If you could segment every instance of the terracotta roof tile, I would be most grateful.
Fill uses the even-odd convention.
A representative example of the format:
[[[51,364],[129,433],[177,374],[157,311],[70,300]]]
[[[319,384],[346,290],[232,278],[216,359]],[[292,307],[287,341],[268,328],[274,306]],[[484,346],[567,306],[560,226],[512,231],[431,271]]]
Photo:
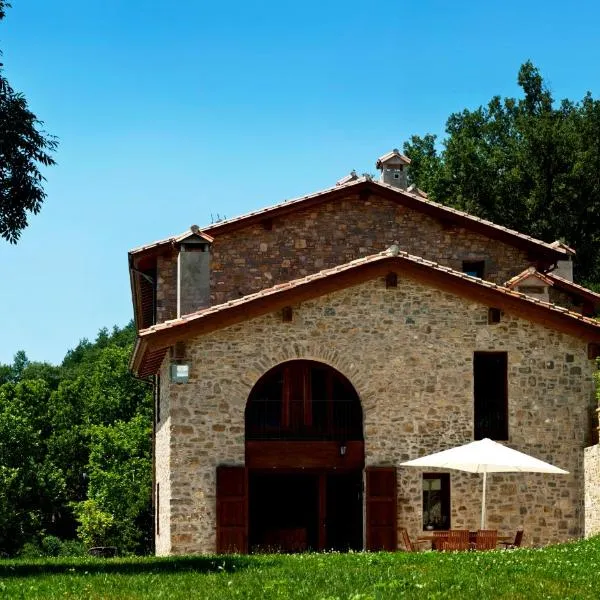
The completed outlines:
[[[526,269],[503,284],[507,287],[512,288],[520,283],[530,277],[534,277],[538,279],[547,285],[552,286],[554,285],[553,281],[549,278],[547,274],[541,273],[534,268],[536,267],[529,267]]]
[[[196,235],[211,243],[215,240],[213,237],[205,233],[196,226],[194,225],[181,234],[160,240],[147,245],[141,246],[130,250],[129,254],[135,254],[144,252],[161,246],[179,243],[192,236]]]
[[[406,164],[411,164],[411,159],[405,155],[401,154],[398,149],[393,149],[393,150],[383,155],[377,159],[376,164],[376,168],[381,168],[381,165],[387,161],[393,158],[399,158]]]
[[[600,294],[593,291],[587,288],[553,273],[551,271],[545,275],[551,280],[559,287],[566,288],[575,292],[578,292],[587,297],[591,299],[595,299],[600,303]]]
[[[247,220],[263,216],[267,218],[270,213],[286,208],[294,207],[312,199],[342,190],[349,190],[367,183],[374,188],[376,194],[377,186],[395,195],[400,199],[405,196],[415,201],[415,210],[420,205],[424,207],[430,207],[437,213],[450,217],[455,216],[467,224],[482,225],[554,252],[566,255],[569,253],[562,245],[550,244],[519,232],[469,214],[465,212],[433,201],[420,195],[362,176],[356,179],[340,185],[336,185],[322,190],[241,215],[236,217],[208,225],[201,229],[203,235],[210,235],[213,230],[217,236],[219,229],[240,224]],[[130,250],[130,255],[144,252],[180,241],[190,234],[190,229],[182,234]]]
[[[556,248],[560,248],[564,250],[568,253],[573,255],[577,254],[576,253],[575,249],[574,249],[558,239],[550,244],[551,246]]]
[[[183,317],[155,325],[139,332],[141,338],[149,336],[160,331],[174,328],[185,322],[200,321],[206,316],[225,311],[254,301],[260,298],[268,298],[290,289],[300,287],[314,281],[325,279],[335,274],[355,269],[362,265],[374,263],[396,257],[409,262],[427,267],[433,271],[442,272],[485,288],[491,289],[500,294],[520,299],[526,303],[543,307],[551,312],[564,314],[600,329],[600,322],[594,319],[580,315],[567,309],[497,284],[453,270],[449,267],[405,252],[389,249],[380,253],[357,259],[348,263],[318,272],[286,283],[284,288],[280,284],[249,295],[201,310]]]

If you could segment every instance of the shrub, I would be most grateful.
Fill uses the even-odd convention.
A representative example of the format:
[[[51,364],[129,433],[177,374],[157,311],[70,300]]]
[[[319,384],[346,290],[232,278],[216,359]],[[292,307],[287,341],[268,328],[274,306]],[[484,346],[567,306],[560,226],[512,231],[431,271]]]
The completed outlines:
[[[62,542],[59,556],[64,557],[75,557],[86,556],[87,554],[86,548],[84,544],[79,541],[75,540],[66,540]]]
[[[63,544],[61,540],[57,537],[52,535],[48,535],[43,538],[41,542],[41,550],[44,556],[53,557],[60,556]]]
[[[44,556],[44,554],[39,544],[35,542],[28,542],[24,544],[19,553],[19,557],[25,559],[40,558]]]

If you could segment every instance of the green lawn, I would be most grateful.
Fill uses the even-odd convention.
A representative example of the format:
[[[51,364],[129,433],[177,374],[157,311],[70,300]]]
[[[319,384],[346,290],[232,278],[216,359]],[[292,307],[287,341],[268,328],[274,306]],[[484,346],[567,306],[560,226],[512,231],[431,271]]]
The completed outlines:
[[[26,598],[98,598],[163,598],[167,599],[214,598],[254,598],[258,599],[295,598],[322,600],[346,599],[359,600],[399,598],[447,598],[466,599],[503,598],[512,600],[525,599],[596,599],[600,597],[600,585],[597,579],[600,568],[600,537],[589,540],[534,550],[452,553],[376,553],[281,555],[208,557],[93,559],[51,559],[30,561],[4,560],[0,561],[0,597],[13,599]]]

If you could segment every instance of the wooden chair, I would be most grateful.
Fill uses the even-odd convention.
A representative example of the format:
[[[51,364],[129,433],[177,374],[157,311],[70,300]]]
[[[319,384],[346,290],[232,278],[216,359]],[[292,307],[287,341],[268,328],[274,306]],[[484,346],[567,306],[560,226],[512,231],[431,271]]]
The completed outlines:
[[[415,552],[419,551],[418,545],[423,544],[428,543],[427,540],[417,541],[413,542],[410,537],[406,528],[401,528],[400,532],[406,551],[411,552]]]
[[[433,531],[434,540],[432,540],[432,550],[442,550],[442,544],[447,540],[448,536],[448,531],[445,530],[441,531]]]
[[[470,549],[469,530],[452,530],[452,529],[447,532],[447,539],[441,542],[441,549],[444,551],[453,551],[468,550]]]
[[[472,544],[472,548],[475,550],[488,550],[495,549],[497,545],[497,530],[481,530],[481,529],[476,532],[475,540]]]
[[[498,543],[506,549],[513,549],[521,546],[524,530],[523,532],[523,527],[519,527],[517,530],[514,541],[502,541]]]

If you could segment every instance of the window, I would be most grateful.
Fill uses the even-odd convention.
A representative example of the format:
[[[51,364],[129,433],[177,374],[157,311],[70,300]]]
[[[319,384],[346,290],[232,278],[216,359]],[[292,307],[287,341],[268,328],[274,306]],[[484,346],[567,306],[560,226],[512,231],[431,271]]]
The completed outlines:
[[[334,440],[339,441],[362,440],[362,412],[359,397],[349,381],[337,371],[323,364],[311,361],[298,360],[284,363],[270,370],[257,383],[250,394],[246,410],[246,432],[248,439],[258,440],[279,439],[304,440]]]
[[[393,272],[391,272],[386,275],[386,288],[396,288],[398,283],[398,280],[397,273]]]
[[[156,375],[154,379],[154,389],[155,411],[155,422],[157,425],[160,421],[161,404],[160,399],[161,401],[160,394],[160,376]]]
[[[156,496],[155,503],[156,531],[156,535],[160,535],[160,490],[159,483],[156,483]]]
[[[399,179],[399,173],[394,173],[393,178],[395,179]]]
[[[507,352],[475,352],[473,365],[474,381],[474,439],[479,440],[487,437],[496,440],[508,440],[508,404],[507,381]]]
[[[521,293],[528,294],[534,294],[540,295],[545,293],[545,289],[544,286],[528,285],[522,285],[524,286],[519,286],[518,289]]]
[[[501,318],[501,310],[498,308],[490,307],[488,310],[488,324],[495,324],[500,322]]]
[[[476,277],[483,279],[485,271],[485,261],[463,261],[462,266],[462,272],[471,276]]]
[[[445,530],[450,529],[450,475],[447,473],[423,473],[423,529]]]

